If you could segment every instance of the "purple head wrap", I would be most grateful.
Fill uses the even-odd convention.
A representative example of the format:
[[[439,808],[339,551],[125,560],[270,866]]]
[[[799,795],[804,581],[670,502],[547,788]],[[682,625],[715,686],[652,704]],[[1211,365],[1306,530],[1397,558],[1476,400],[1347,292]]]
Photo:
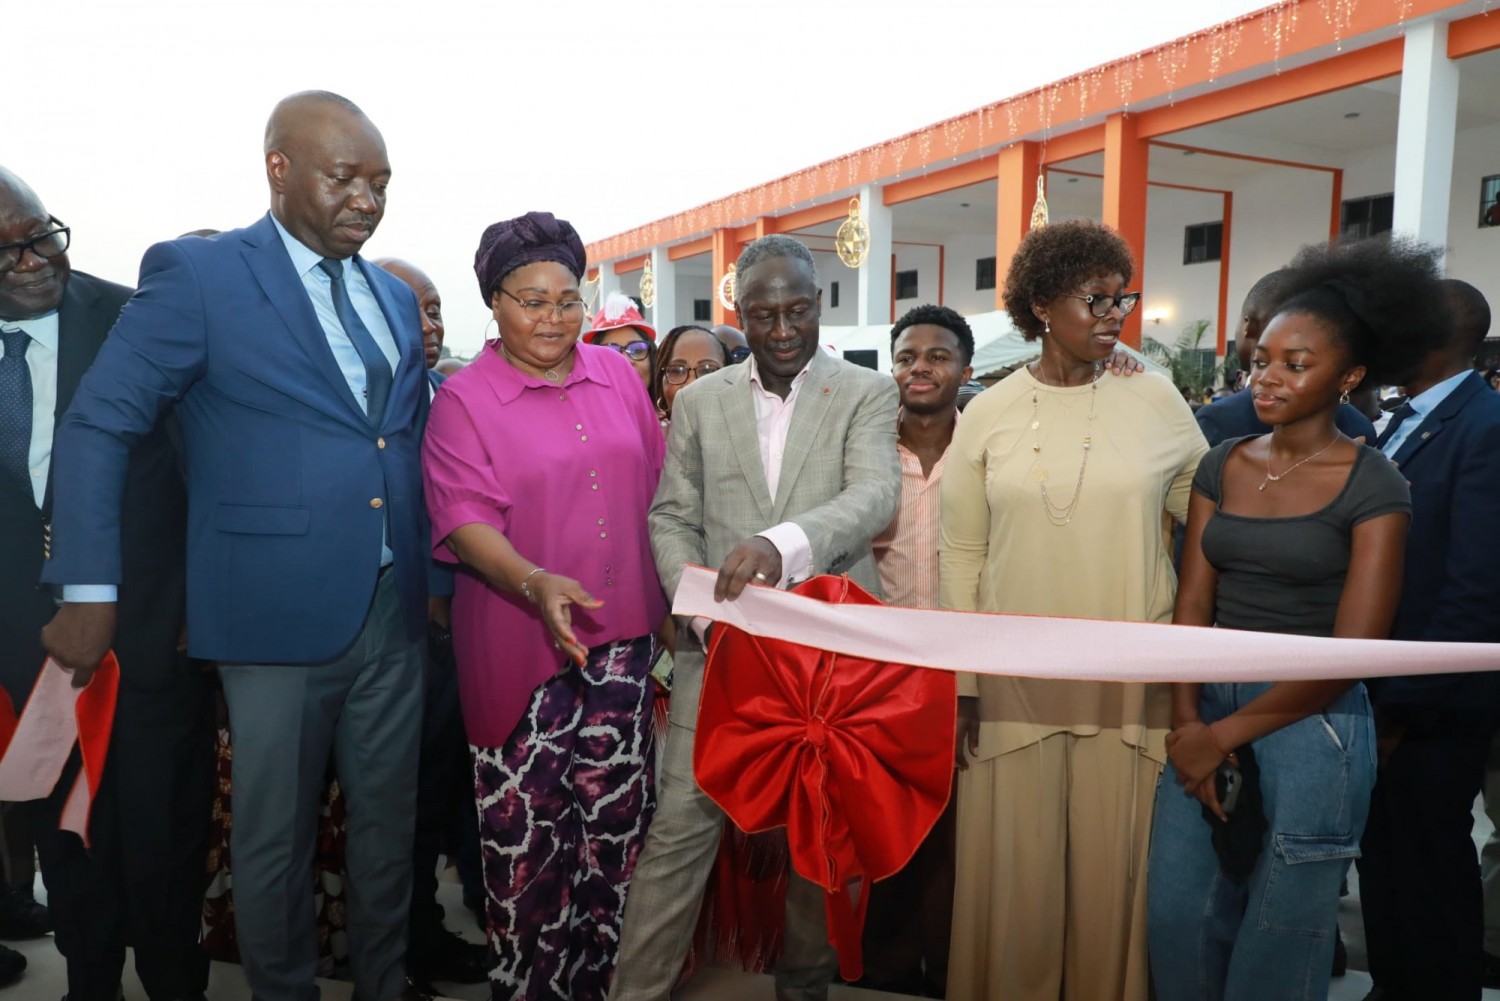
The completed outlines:
[[[587,258],[583,243],[572,225],[546,212],[529,212],[522,216],[492,224],[483,232],[475,257],[474,268],[485,305],[490,307],[494,289],[504,277],[520,267],[543,260],[563,264],[581,281],[586,268]]]

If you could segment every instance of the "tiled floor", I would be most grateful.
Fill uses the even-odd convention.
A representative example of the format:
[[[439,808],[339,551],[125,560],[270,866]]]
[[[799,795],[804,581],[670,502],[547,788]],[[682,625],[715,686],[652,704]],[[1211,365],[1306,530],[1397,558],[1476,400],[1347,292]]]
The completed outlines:
[[[15,986],[0,991],[6,1001],[58,1001],[66,991],[65,968],[50,939],[12,944],[29,957],[27,975]],[[1357,873],[1350,871],[1350,895],[1342,901],[1340,921],[1350,958],[1350,973],[1332,982],[1328,1001],[1361,1001],[1370,989],[1359,910]],[[677,996],[676,1001],[769,1001],[773,996],[770,977],[720,969],[702,970]],[[208,1001],[248,1001],[250,995],[239,966],[215,963],[211,975]],[[440,884],[439,897],[450,916],[450,925],[470,940],[482,942],[482,936],[470,913],[461,905],[459,890],[450,875]],[[836,986],[830,993],[830,1001],[896,1001],[902,996]],[[487,984],[465,986],[441,985],[448,996],[459,1001],[488,1001]],[[321,981],[324,1001],[349,1001],[352,987],[347,982]],[[132,970],[127,969],[124,987],[126,1001],[148,1001]],[[1481,845],[1493,827],[1476,803],[1474,839]],[[1485,990],[1484,1001],[1500,1001],[1500,991]]]

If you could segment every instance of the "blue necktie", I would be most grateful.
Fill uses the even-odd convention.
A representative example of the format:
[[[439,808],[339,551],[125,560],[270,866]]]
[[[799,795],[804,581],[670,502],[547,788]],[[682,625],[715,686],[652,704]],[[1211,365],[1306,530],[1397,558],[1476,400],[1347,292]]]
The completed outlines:
[[[1406,402],[1395,410],[1390,421],[1379,439],[1378,446],[1382,448],[1393,439],[1397,430],[1407,419],[1416,415],[1415,409],[1411,406],[1410,402]]]
[[[0,361],[0,475],[16,478],[29,489],[29,460],[33,422],[33,396],[30,372],[24,356],[32,338],[22,329],[0,329],[0,341],[5,352]]]
[[[393,373],[390,363],[357,313],[348,294],[344,276],[344,264],[341,260],[325,258],[318,265],[329,276],[334,307],[340,322],[363,361],[367,378],[366,407],[369,422],[376,428],[381,427],[387,403],[393,384]]]

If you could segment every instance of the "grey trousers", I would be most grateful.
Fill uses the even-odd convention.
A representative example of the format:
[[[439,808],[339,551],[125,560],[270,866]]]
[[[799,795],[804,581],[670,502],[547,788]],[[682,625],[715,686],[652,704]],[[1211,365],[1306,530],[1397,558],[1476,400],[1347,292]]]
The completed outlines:
[[[234,823],[230,842],[237,938],[254,1001],[317,1001],[317,950],[311,866],[314,854],[320,794],[331,752],[348,809],[346,858],[348,910],[347,926],[356,997],[363,1001],[389,1001],[404,988],[423,684],[421,647],[406,638],[394,573],[382,574],[364,627],[347,652],[332,662],[315,665],[221,665],[219,669],[230,714]]]
[[[675,659],[672,716],[658,779],[658,805],[627,894],[614,982],[609,993],[610,1001],[666,1001],[681,970],[691,943],[726,816],[696,784],[692,764],[695,730],[681,724],[695,724],[703,660],[701,650],[683,648]],[[792,871],[788,883],[783,951],[775,972],[775,990],[778,1001],[823,1001],[837,970],[837,956],[828,942],[822,889]]]

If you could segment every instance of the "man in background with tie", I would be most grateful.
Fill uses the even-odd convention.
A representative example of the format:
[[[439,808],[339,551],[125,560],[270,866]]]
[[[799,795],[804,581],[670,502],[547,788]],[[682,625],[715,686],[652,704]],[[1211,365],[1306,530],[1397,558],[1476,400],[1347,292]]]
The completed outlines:
[[[121,626],[113,643],[122,672],[108,758],[90,817],[91,848],[76,835],[58,829],[59,813],[77,770],[76,755],[51,798],[19,806],[30,815],[60,953],[66,957],[70,1001],[115,1001],[128,943],[134,948],[136,970],[153,1001],[203,998],[209,963],[198,942],[212,780],[212,704],[208,681],[178,648],[183,617],[186,505],[177,454],[164,426],[138,437],[121,472],[121,529],[114,542]],[[54,449],[55,428],[132,290],[71,270],[68,258],[70,231],[20,178],[0,167],[0,478],[0,680],[18,712],[26,702],[44,659],[40,630],[56,612],[55,591],[39,579],[49,550],[52,513],[68,487],[60,483]],[[16,880],[30,899],[30,844]],[[65,587],[63,598],[89,602],[107,594]]]
[[[1471,834],[1473,804],[1483,782],[1490,739],[1500,719],[1500,673],[1380,678],[1367,682],[1376,717],[1380,763],[1359,859],[1360,895],[1375,999],[1382,1001],[1476,999],[1481,995],[1483,919],[1480,874]],[[1407,385],[1408,400],[1394,415],[1377,443],[1411,483],[1412,513],[1402,593],[1393,630],[1395,640],[1500,643],[1500,562],[1487,542],[1500,522],[1500,401],[1471,363],[1491,324],[1488,303],[1475,287],[1452,279],[1442,282],[1449,315],[1449,337]]]
[[[231,836],[238,940],[251,989],[258,1001],[314,1001],[317,954],[310,873],[320,793],[330,752],[348,805],[348,935],[357,996],[365,1001],[410,997],[405,961],[425,636],[428,548],[421,504],[419,423],[428,400],[416,299],[405,285],[357,256],[382,219],[391,171],[381,133],[354,103],[329,92],[305,92],[280,101],[267,124],[264,151],[272,211],[246,229],[155,245],[142,260],[140,283],[58,428],[57,499],[48,582],[109,586],[119,581],[120,491],[127,454],[173,403],[182,431],[189,499],[188,632],[190,654],[219,664],[234,746],[234,828]],[[67,601],[43,634],[49,650],[81,679],[91,672],[116,632],[114,603]]]

